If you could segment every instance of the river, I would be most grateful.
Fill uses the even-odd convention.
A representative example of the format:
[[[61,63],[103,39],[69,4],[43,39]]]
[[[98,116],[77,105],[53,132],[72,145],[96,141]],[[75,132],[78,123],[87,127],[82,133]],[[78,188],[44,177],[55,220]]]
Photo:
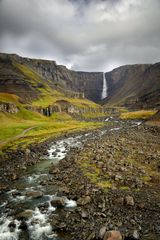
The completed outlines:
[[[84,134],[66,138],[57,141],[51,144],[48,150],[48,154],[44,160],[40,162],[33,166],[27,168],[27,169],[21,178],[13,182],[11,186],[10,185],[10,190],[1,195],[0,200],[0,210],[1,214],[0,219],[0,240],[48,240],[46,239],[66,240],[70,237],[66,234],[60,235],[53,231],[53,226],[50,224],[53,214],[60,214],[60,211],[56,208],[52,206],[51,201],[57,198],[58,186],[54,185],[46,186],[45,182],[51,180],[53,175],[49,173],[49,169],[53,164],[55,165],[67,155],[74,148],[83,148],[83,144],[88,140],[92,140],[96,137],[95,133],[84,133]],[[65,211],[73,211],[76,207],[76,200],[68,199],[64,195],[65,207]],[[99,131],[99,135],[109,134],[109,131],[119,131],[123,127],[125,127],[124,123],[120,124],[117,121],[117,126],[104,130]],[[134,121],[129,123],[131,127],[136,126],[140,124],[140,122]],[[106,122],[110,120],[107,118]]]

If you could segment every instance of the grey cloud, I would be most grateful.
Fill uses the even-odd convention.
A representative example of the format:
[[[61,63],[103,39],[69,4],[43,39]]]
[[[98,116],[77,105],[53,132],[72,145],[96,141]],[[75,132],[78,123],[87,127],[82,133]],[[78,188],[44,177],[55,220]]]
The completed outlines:
[[[159,12],[160,4],[159,0],[92,0],[24,0],[0,0],[0,51],[5,52],[14,52],[24,56],[53,59],[60,63],[71,67],[76,70],[97,71],[106,71],[121,64],[144,63],[159,61],[160,51],[160,17]]]

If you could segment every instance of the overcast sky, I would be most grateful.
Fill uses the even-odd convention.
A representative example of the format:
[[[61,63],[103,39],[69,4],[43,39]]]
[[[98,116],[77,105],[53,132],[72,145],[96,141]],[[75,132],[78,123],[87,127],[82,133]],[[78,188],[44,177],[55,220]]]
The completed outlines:
[[[152,63],[160,61],[160,0],[0,0],[0,52],[16,53],[22,56],[50,59],[56,60],[58,64],[63,64],[75,70],[96,71],[107,71],[124,64],[145,63]]]

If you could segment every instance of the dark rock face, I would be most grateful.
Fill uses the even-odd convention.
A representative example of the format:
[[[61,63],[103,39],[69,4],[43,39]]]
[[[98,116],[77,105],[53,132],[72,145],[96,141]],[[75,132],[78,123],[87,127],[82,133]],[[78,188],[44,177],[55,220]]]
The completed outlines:
[[[61,65],[57,65],[55,61],[41,60],[35,59],[23,58],[17,55],[9,54],[0,54],[0,91],[2,92],[13,93],[21,97],[26,99],[28,101],[36,98],[39,95],[38,88],[42,86],[33,86],[29,80],[20,70],[16,68],[16,63],[21,64],[28,67],[32,70],[36,72],[44,83],[45,85],[46,81],[53,89],[56,89],[64,93],[69,97],[78,97],[83,98],[85,97],[90,99],[96,101],[100,100],[102,90],[103,78],[102,73],[98,72],[78,72],[67,69],[66,67]]]
[[[101,102],[101,96],[103,85],[103,76],[102,72],[86,72],[69,70],[65,66],[57,65],[55,61],[42,60],[36,59],[23,58],[17,55],[10,54],[0,54],[0,91],[2,92],[13,93],[28,101],[35,99],[39,96],[40,93],[38,89],[47,83],[52,88],[64,93],[69,97],[84,98],[84,97],[96,102]],[[128,65],[117,68],[112,71],[105,74],[108,88],[108,96],[102,103],[125,105],[125,106],[138,108],[153,107],[160,108],[160,62],[155,64],[144,64]],[[29,78],[22,73],[16,66],[17,63],[28,67],[36,73],[41,79],[40,85],[33,85]]]
[[[121,105],[125,105],[129,107],[134,105],[136,108],[155,107],[159,108],[160,106],[160,74],[159,76],[160,70],[160,63],[152,64],[144,64],[128,65],[117,68],[110,72],[106,73],[106,78],[108,85],[108,96],[107,103],[120,103]]]
[[[38,95],[38,91],[34,88],[32,86],[29,82],[27,78],[16,68],[14,64],[19,57],[15,55],[0,54],[0,92],[15,94],[24,99],[27,101],[29,101],[36,98]]]

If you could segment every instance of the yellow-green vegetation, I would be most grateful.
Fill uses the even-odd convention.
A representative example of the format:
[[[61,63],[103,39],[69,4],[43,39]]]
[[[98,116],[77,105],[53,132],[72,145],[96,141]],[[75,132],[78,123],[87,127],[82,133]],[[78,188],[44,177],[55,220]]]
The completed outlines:
[[[50,137],[59,135],[65,132],[73,132],[85,129],[89,130],[93,128],[100,127],[104,124],[103,123],[83,122],[78,121],[74,119],[68,114],[64,112],[60,113],[54,113],[49,117],[44,116],[36,112],[28,111],[30,110],[25,109],[24,105],[19,102],[19,98],[15,95],[11,94],[6,94],[0,93],[0,101],[5,102],[13,103],[17,106],[19,110],[17,113],[13,114],[8,113],[0,112],[0,119],[1,123],[0,128],[0,149],[8,147],[15,148],[20,144],[24,146],[31,143],[43,141]]]
[[[98,111],[94,112],[87,112],[82,114],[82,117],[86,119],[92,119],[96,118],[105,117],[107,116],[105,113]]]
[[[0,102],[12,103],[20,105],[19,104],[19,97],[18,96],[14,94],[5,93],[1,92],[3,93],[0,93]]]
[[[46,107],[50,105],[52,105],[58,101],[64,100],[78,108],[84,108],[82,109],[91,108],[99,108],[101,107],[97,104],[87,99],[73,98],[66,98],[64,94],[59,92],[55,90],[52,90],[52,92],[42,93],[38,99],[33,101],[32,104],[32,105],[37,107],[41,106],[42,107]]]
[[[83,129],[87,129],[99,127],[103,125],[102,123],[85,122],[81,122],[74,119],[69,115],[65,113],[55,113],[50,117],[46,117],[36,112],[31,111],[26,109],[27,106],[37,108],[45,108],[50,105],[54,105],[58,101],[66,101],[66,104],[70,104],[76,107],[76,109],[85,109],[85,111],[90,111],[92,108],[96,111],[102,108],[97,104],[87,99],[73,98],[66,97],[64,93],[60,92],[53,88],[53,83],[49,80],[44,81],[38,73],[28,66],[24,64],[20,64],[15,62],[14,65],[24,76],[24,81],[28,82],[33,89],[37,94],[37,99],[27,104],[23,104],[20,100],[19,97],[13,94],[4,93],[0,93],[0,101],[7,103],[14,103],[17,108],[18,106],[18,112],[14,114],[4,113],[2,112],[0,115],[0,119],[1,123],[0,128],[0,146],[1,148],[9,146],[14,147],[21,143],[21,144],[26,145],[35,142],[42,141],[48,138],[63,133],[61,132],[76,131]]]
[[[42,80],[38,74],[27,66],[23,64],[15,63],[14,65],[27,77],[27,81],[33,84],[31,85],[33,86],[37,86],[37,84],[40,84],[38,83],[42,82]]]
[[[92,152],[89,152],[85,153],[84,151],[83,156],[83,161],[82,159],[77,162],[80,168],[85,176],[90,179],[91,182],[95,184],[101,188],[106,189],[106,190],[114,186],[112,181],[108,179],[108,173],[101,175],[101,167],[97,165],[96,164],[91,162],[90,160],[92,156]]]
[[[36,89],[39,91],[39,95],[38,99],[37,99],[32,102],[32,106],[39,107],[48,107],[49,105],[53,105],[56,101],[63,100],[64,100],[77,107],[78,108],[84,108],[82,109],[91,108],[99,108],[101,107],[97,104],[87,99],[75,98],[70,98],[65,96],[65,94],[50,87],[51,82],[50,80],[46,81],[45,81],[32,69],[24,64],[14,63],[15,67],[19,69],[26,77],[26,81],[31,83],[32,86],[37,88]]]
[[[152,116],[156,113],[156,110],[138,110],[140,111],[125,112],[121,113],[120,118],[123,119],[146,119]]]

